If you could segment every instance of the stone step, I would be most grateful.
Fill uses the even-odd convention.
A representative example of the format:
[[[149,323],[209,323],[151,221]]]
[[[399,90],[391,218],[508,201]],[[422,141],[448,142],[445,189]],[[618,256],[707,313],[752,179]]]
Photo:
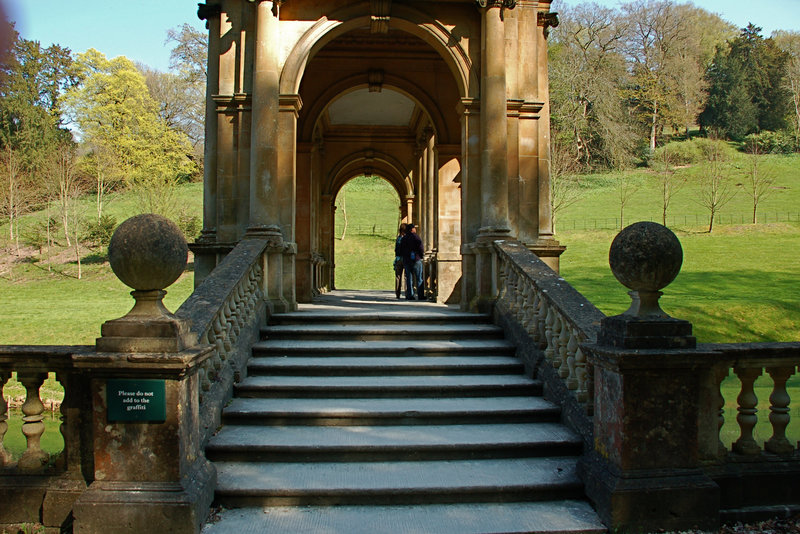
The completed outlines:
[[[282,324],[265,327],[261,329],[262,339],[272,340],[283,339],[310,340],[329,339],[333,340],[342,338],[355,341],[402,340],[434,340],[457,341],[467,339],[487,339],[491,338],[502,339],[504,334],[502,329],[492,324],[454,323],[456,324],[399,322],[357,323],[342,323]]]
[[[288,504],[298,505],[413,504],[456,502],[508,502],[523,499],[527,501],[576,498],[581,496],[582,485],[577,475],[575,458],[550,457],[473,460],[378,462],[285,463],[217,462],[217,501],[224,506],[230,502],[246,506],[280,506]]]
[[[485,534],[491,532],[514,534],[535,532],[557,534],[600,534],[607,531],[587,502],[576,500],[500,503],[431,504],[396,506],[351,506],[257,507],[225,509],[203,529],[202,534],[259,534],[267,532],[286,533],[408,534]]]
[[[206,456],[213,461],[327,462],[394,461],[524,457],[554,455],[561,456],[579,453],[583,444],[577,435],[559,423],[532,423],[526,424],[401,425],[359,426],[273,426],[225,425],[211,439],[206,449]]]
[[[455,341],[406,339],[406,340],[359,341],[351,340],[263,340],[254,344],[252,353],[256,356],[279,355],[315,356],[314,357],[368,355],[400,356],[471,355],[512,355],[516,352],[514,345],[503,339],[473,340],[459,340]]]
[[[306,310],[287,313],[272,314],[269,319],[269,325],[284,325],[297,324],[304,325],[320,323],[325,324],[379,323],[440,324],[449,325],[455,323],[486,324],[491,322],[489,315],[463,312],[446,307],[432,307],[424,309],[416,308],[412,310],[408,309],[404,306],[399,306],[395,309],[378,311],[370,310],[349,310],[344,307],[324,310]]]
[[[388,398],[350,399],[306,398],[271,399],[251,398],[236,398],[223,410],[223,423],[241,425],[247,424],[344,426],[349,425],[393,425],[452,424],[558,422],[560,411],[556,405],[539,397],[511,397],[463,398],[398,399]]]
[[[479,358],[472,356],[397,356],[391,357],[377,356],[341,357],[274,356],[270,357],[253,357],[248,363],[248,375],[271,375],[338,376],[346,375],[358,376],[477,374],[522,374],[525,368],[519,360],[511,356],[490,356]]]
[[[307,377],[289,376],[249,376],[234,386],[235,396],[248,398],[259,397],[350,398],[471,397],[522,396],[542,395],[542,382],[519,375],[454,375],[420,376],[335,376],[325,377],[311,376]]]

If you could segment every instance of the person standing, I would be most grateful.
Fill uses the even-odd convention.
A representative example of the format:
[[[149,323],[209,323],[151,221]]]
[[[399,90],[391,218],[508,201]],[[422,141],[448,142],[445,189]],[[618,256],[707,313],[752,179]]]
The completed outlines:
[[[404,265],[400,243],[406,232],[407,223],[402,223],[399,228],[395,243],[395,258],[393,266],[395,274],[395,288],[396,298],[400,299],[403,286],[403,281]]]
[[[424,299],[423,276],[423,260],[424,252],[422,242],[417,233],[416,227],[413,223],[409,223],[406,228],[406,232],[400,243],[400,248],[406,275],[406,300],[412,300],[416,299],[420,300]]]

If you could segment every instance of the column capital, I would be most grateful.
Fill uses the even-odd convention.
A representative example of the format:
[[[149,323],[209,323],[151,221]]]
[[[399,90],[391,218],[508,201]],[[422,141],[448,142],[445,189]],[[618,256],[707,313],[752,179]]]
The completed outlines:
[[[516,0],[476,0],[477,4],[482,8],[492,8],[496,7],[509,9],[513,9],[516,5]]]

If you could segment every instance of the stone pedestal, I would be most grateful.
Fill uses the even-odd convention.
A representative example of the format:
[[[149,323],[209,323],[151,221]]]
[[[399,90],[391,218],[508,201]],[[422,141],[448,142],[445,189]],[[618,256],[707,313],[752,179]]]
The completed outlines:
[[[198,371],[202,362],[211,355],[211,346],[170,353],[90,353],[76,356],[76,368],[92,369],[91,385],[93,426],[94,481],[74,505],[75,533],[134,533],[152,531],[193,533],[198,532],[211,505],[216,476],[213,467],[204,457],[199,441]],[[142,421],[114,420],[112,405],[116,392],[109,392],[109,384],[127,383],[135,396],[137,384],[163,383],[164,420]]]
[[[582,473],[588,495],[605,523],[614,531],[645,532],[658,530],[713,529],[718,525],[719,487],[700,470],[699,453],[698,415],[702,392],[712,361],[709,354],[704,365],[704,354],[686,347],[694,347],[690,323],[668,318],[645,318],[624,315],[604,319],[597,344],[583,345],[594,365],[595,398],[594,417],[594,450],[582,461]]]

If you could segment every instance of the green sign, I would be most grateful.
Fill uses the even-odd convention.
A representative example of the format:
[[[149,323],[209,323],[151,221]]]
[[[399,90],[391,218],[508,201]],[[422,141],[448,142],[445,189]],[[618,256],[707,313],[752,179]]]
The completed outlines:
[[[166,421],[165,381],[154,379],[108,379],[107,387],[108,422],[162,422]]]

